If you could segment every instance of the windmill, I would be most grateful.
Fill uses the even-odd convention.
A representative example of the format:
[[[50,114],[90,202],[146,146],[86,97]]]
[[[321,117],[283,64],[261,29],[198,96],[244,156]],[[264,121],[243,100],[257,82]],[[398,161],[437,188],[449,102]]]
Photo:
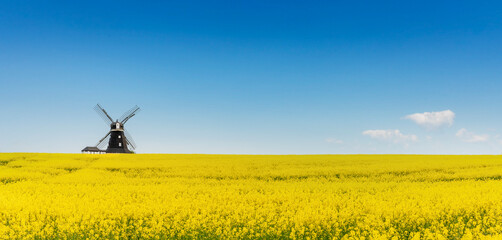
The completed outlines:
[[[98,114],[110,127],[110,131],[101,139],[100,139],[96,145],[84,148],[81,152],[98,153],[131,153],[130,149],[135,149],[136,145],[129,133],[124,129],[125,123],[138,113],[141,109],[137,106],[133,107],[128,111],[123,114],[120,118],[115,121],[111,118],[107,112],[98,104],[94,108]],[[108,145],[106,150],[102,150],[107,143]]]

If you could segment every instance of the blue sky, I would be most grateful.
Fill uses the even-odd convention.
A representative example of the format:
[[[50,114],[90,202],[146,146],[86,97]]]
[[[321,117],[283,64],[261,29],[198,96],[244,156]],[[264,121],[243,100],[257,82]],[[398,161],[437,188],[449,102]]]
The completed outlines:
[[[92,109],[98,102],[116,118],[137,103],[143,110],[126,125],[138,145],[137,152],[186,153],[316,154],[359,153],[502,154],[502,111],[497,104],[502,101],[502,3],[495,1],[422,1],[418,2],[400,1],[215,1],[144,2],[124,1],[111,2],[95,1],[78,2],[58,1],[7,1],[0,5],[0,138],[0,152],[78,152],[85,146],[95,144],[109,129]]]

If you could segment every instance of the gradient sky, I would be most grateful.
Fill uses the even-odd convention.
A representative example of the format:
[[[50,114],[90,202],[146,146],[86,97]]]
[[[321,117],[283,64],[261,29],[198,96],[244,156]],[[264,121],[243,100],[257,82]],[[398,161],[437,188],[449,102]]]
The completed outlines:
[[[318,154],[357,153],[502,154],[502,93],[502,3],[498,1],[310,1],[180,1],[167,3],[138,1],[3,1],[0,9],[0,152],[79,152],[83,147],[95,144],[109,130],[92,108],[99,102],[115,119],[137,103],[143,110],[125,125],[138,145],[137,152],[186,153]],[[448,110],[454,114],[454,118],[436,125],[418,124],[405,116],[412,114]]]

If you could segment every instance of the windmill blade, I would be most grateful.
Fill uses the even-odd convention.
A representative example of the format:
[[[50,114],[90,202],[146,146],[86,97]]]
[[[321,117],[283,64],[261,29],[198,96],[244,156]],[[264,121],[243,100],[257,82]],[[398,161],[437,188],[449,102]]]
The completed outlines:
[[[136,104],[135,106],[134,106],[122,114],[122,116],[118,119],[122,119],[124,118],[132,112],[137,106]]]
[[[124,129],[124,133],[127,143],[134,149],[136,148],[136,144],[132,137],[126,129]]]
[[[128,140],[127,141],[127,137],[126,140],[127,144],[130,149],[135,150],[136,147]]]
[[[134,107],[125,112],[124,113],[119,119],[120,121],[118,122],[120,122],[126,118],[128,116],[135,110],[139,107],[135,106]]]
[[[109,138],[109,137],[111,133],[111,131],[109,131],[103,138],[99,140],[100,141],[96,144],[96,148],[97,146],[99,150],[100,149],[103,147],[105,147],[103,146],[109,142],[104,140],[110,139]]]
[[[132,138],[132,137],[127,130],[124,129],[124,133],[127,143],[134,149],[136,148],[136,144]]]
[[[101,150],[106,150],[106,148],[107,148],[110,137],[109,135],[107,138],[98,145],[96,147]]]
[[[103,108],[98,104],[94,107],[95,110],[98,114],[105,122],[105,123],[109,124],[113,123],[113,120]]]
[[[137,106],[134,107],[122,115],[119,121],[121,124],[125,124],[128,120],[137,114],[140,110],[141,109]]]

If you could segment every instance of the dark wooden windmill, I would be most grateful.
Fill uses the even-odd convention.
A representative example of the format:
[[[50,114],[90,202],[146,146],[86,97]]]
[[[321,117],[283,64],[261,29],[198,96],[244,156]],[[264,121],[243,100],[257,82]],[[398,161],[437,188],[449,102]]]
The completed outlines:
[[[82,152],[97,153],[131,153],[131,149],[133,150],[137,147],[129,133],[124,128],[125,123],[138,113],[140,109],[137,105],[131,109],[123,114],[120,118],[115,121],[111,118],[105,110],[98,104],[94,108],[100,117],[110,126],[110,130],[95,146],[83,148]],[[102,150],[107,143],[108,145],[106,150]]]

